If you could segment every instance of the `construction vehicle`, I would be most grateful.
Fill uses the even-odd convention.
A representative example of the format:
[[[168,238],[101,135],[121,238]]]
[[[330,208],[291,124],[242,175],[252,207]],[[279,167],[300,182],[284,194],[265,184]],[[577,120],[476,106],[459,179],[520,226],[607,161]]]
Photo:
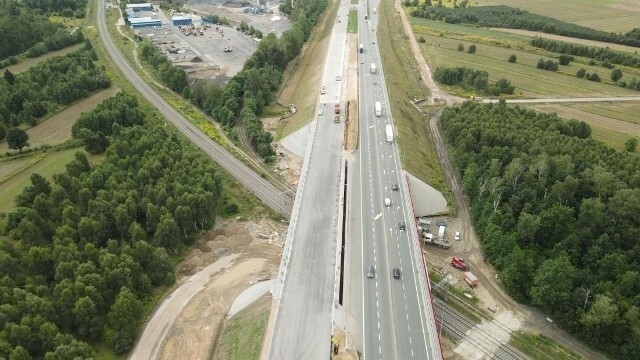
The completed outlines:
[[[340,121],[340,115],[336,114],[334,118],[334,122],[337,123],[341,122]]]
[[[468,269],[468,267],[464,260],[464,259],[454,256],[451,261],[451,266],[462,271],[467,271]]]
[[[468,272],[464,272],[465,277],[465,281],[469,284],[470,287],[475,287],[478,283],[478,279],[473,273],[466,271]]]
[[[381,103],[379,102],[375,102],[375,114],[378,118],[379,117],[382,115],[382,110]]]
[[[433,236],[433,234],[427,232],[423,232],[422,234],[424,239],[424,243],[427,244],[436,246],[442,248],[446,249],[450,248],[451,244],[447,241],[445,240],[441,240]]]
[[[335,114],[340,114],[340,104],[335,104]]]
[[[390,143],[393,142],[394,138],[393,130],[391,125],[386,125],[385,128],[386,141]]]
[[[439,226],[438,237],[438,239],[443,240],[444,240],[445,228],[445,226]]]

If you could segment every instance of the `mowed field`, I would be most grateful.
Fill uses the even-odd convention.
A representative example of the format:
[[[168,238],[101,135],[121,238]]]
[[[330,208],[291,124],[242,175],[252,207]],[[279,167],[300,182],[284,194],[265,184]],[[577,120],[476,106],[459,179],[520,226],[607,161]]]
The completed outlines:
[[[509,31],[452,24],[410,17],[416,37],[424,36],[426,42],[420,45],[426,59],[434,69],[440,66],[464,66],[487,71],[492,82],[502,77],[508,79],[516,88],[514,96],[520,97],[543,98],[606,96],[640,96],[640,92],[613,86],[610,76],[612,70],[587,64],[588,59],[578,59],[567,66],[560,66],[558,72],[537,69],[536,65],[539,59],[553,59],[550,53],[532,47],[527,43],[537,33],[517,31]],[[527,107],[544,112],[556,112],[560,117],[584,121],[592,126],[594,138],[602,141],[619,150],[623,150],[625,141],[633,137],[640,139],[640,103],[587,103],[585,104],[556,104],[534,105]],[[575,74],[582,67],[589,73],[597,72],[603,82],[599,83],[577,78]],[[630,81],[634,77],[640,80],[640,69],[619,67],[624,73],[622,80]],[[478,48],[475,54],[465,52],[472,43]],[[513,53],[517,58],[517,63],[510,63],[506,60]],[[466,50],[461,52],[456,49],[461,42]],[[456,89],[449,89],[457,92],[465,97],[473,93],[463,93]],[[598,46],[595,42],[588,45]]]
[[[0,197],[0,213],[7,213],[15,207],[14,201],[15,197],[21,193],[24,188],[31,184],[30,179],[32,174],[37,173],[50,180],[54,174],[65,171],[65,165],[74,159],[75,152],[84,150],[76,148],[52,153],[41,153],[13,160],[0,162]],[[99,160],[101,156],[89,156],[89,160],[93,163]]]
[[[50,52],[35,58],[29,58],[22,61],[17,64],[6,67],[8,68],[1,69],[3,74],[5,69],[6,69],[15,74],[28,70],[29,68],[46,60],[52,57],[59,56],[63,56],[79,49],[84,45],[84,43],[80,43],[62,49]]]
[[[412,18],[412,23],[417,36],[425,36],[426,42],[421,46],[426,57],[434,68],[441,66],[464,66],[488,72],[490,80],[494,81],[500,78],[507,78],[516,88],[516,95],[527,97],[559,97],[574,96],[579,97],[602,96],[637,96],[639,92],[610,85],[610,69],[575,62],[571,62],[568,66],[561,66],[557,72],[536,69],[536,65],[539,59],[554,59],[544,55],[544,52],[534,50],[527,46],[526,41],[531,37],[487,29],[481,29],[459,25],[448,25],[447,29],[433,30],[441,24],[436,21]],[[588,73],[598,73],[603,82],[599,83],[578,78],[574,75],[581,68],[585,68]],[[623,72],[623,79],[640,78],[640,72],[636,69],[622,68]],[[470,54],[465,51],[472,44],[476,44],[477,50],[475,54]],[[514,53],[517,58],[517,63],[508,63],[507,58]],[[456,50],[460,43],[464,44],[465,52]]]
[[[49,118],[41,122],[36,126],[25,130],[29,136],[29,142],[32,148],[44,145],[54,145],[62,143],[71,138],[71,130],[73,125],[80,115],[84,112],[90,111],[103,101],[115,95],[119,90],[116,86],[111,87],[93,94],[87,98],[80,100],[76,102]],[[0,152],[5,152],[9,150],[5,139],[0,144]]]
[[[520,8],[534,13],[551,17],[561,20],[600,30],[615,32],[627,32],[640,25],[640,3],[636,0],[477,0],[470,2],[474,5],[482,6],[489,5],[505,5]]]

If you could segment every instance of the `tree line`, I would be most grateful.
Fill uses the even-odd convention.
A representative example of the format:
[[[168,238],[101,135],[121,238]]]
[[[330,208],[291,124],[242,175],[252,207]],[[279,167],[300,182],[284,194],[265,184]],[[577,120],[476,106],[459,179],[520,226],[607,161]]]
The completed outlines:
[[[488,27],[523,29],[533,31],[539,31],[547,33],[577,38],[600,41],[636,47],[640,47],[640,38],[636,37],[633,32],[625,34],[617,34],[593,29],[562,21],[549,17],[531,13],[527,11],[503,5],[495,6],[468,7],[448,8],[440,6],[429,6],[423,4],[411,12],[411,16],[442,21],[453,24],[462,23]]]
[[[221,181],[212,163],[202,154],[172,132],[149,120],[140,109],[134,96],[120,94],[101,106],[97,114],[87,114],[74,128],[111,132],[104,162],[92,166],[84,153],[78,152],[63,173],[54,175],[52,182],[37,174],[31,175],[31,183],[16,199],[17,208],[5,217],[0,240],[0,359],[86,359],[96,357],[89,343],[105,342],[117,355],[131,350],[143,318],[142,303],[153,302],[153,290],[159,286],[172,284],[175,280],[173,264],[169,254],[176,254],[194,241],[196,234],[211,227],[222,202]],[[142,125],[121,122],[129,115],[142,119]],[[107,116],[112,109],[117,115]],[[128,114],[121,114],[126,107]]]
[[[640,57],[609,49],[610,48],[593,47],[569,43],[537,37],[536,37],[529,42],[534,47],[557,53],[566,54],[584,57],[604,62],[632,67],[640,68]]]
[[[511,84],[509,80],[502,78],[492,83],[489,82],[489,76],[488,72],[465,67],[438,67],[434,73],[434,79],[439,82],[446,85],[457,85],[468,90],[472,90],[484,95],[497,96],[504,94],[513,94],[515,87]]]
[[[313,0],[295,4],[289,17],[292,22],[292,28],[288,30],[279,38],[272,33],[262,38],[255,53],[247,60],[242,70],[233,77],[223,88],[197,80],[190,86],[177,91],[190,100],[197,106],[209,114],[227,129],[233,128],[239,120],[242,124],[246,134],[257,153],[268,163],[274,160],[275,152],[271,144],[273,137],[269,132],[264,130],[263,125],[259,117],[265,106],[271,102],[282,81],[282,75],[288,63],[299,54],[304,43],[308,38],[320,15],[326,7],[327,0]],[[149,62],[160,64],[166,62],[158,58],[162,56],[151,44],[144,42],[142,49],[142,57]],[[172,81],[174,77],[168,76],[165,78]]]
[[[442,126],[471,205],[471,213],[486,257],[497,269],[504,287],[515,299],[539,307],[567,329],[617,359],[636,359],[640,349],[640,237],[640,157],[627,152],[617,152],[590,137],[591,130],[587,124],[573,120],[565,121],[552,114],[537,113],[526,109],[498,104],[484,105],[468,102],[459,107],[445,108],[442,117]]]
[[[63,16],[66,17],[70,17],[83,18],[85,14],[85,8],[87,4],[87,0],[23,0],[23,2],[28,8],[37,9],[46,14]]]
[[[14,75],[8,70],[4,70],[4,75],[0,80],[0,124],[7,128],[15,127],[21,124],[36,125],[39,119],[45,115],[88,95],[97,90],[107,88],[111,85],[111,81],[106,75],[103,69],[97,68],[94,63],[98,55],[87,40],[84,47],[79,50],[61,57],[54,57],[34,66],[22,73]]]
[[[61,24],[51,22],[47,16],[43,14],[41,10],[29,8],[25,3],[12,0],[0,0],[0,46],[0,68],[4,67],[17,62],[17,58],[11,58],[19,55],[34,47],[30,54],[34,56],[45,48],[49,51],[59,49],[70,44],[82,41],[81,33],[77,33]],[[49,1],[54,4],[59,1]]]

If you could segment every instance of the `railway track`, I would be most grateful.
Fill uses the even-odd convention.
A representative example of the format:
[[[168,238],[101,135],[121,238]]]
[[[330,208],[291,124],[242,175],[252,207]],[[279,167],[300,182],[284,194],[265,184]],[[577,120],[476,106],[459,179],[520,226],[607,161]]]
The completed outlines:
[[[169,121],[190,141],[199,148],[266,205],[286,218],[290,218],[291,216],[294,199],[289,193],[278,188],[265,179],[259,174],[236,158],[223,147],[208,137],[171,106],[148,84],[141,77],[116,46],[107,28],[105,14],[105,3],[102,1],[98,3],[97,20],[100,36],[105,49],[116,66],[139,92]]]
[[[486,355],[489,359],[512,360],[526,360],[530,359],[510,345],[504,342],[495,335],[474,323],[442,301],[434,297],[433,302],[436,308],[434,312],[437,320],[441,321],[443,328],[459,338],[464,339]],[[468,336],[467,333],[472,328],[477,336]],[[505,331],[506,325],[498,324]],[[493,346],[485,345],[488,343],[493,344]],[[512,331],[508,329],[509,334]]]

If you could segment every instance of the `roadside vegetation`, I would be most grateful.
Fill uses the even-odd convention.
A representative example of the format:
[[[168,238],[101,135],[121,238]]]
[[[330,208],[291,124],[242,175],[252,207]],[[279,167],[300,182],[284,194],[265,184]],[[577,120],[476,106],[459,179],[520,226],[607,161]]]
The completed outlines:
[[[389,105],[392,112],[398,134],[397,139],[402,161],[403,169],[442,192],[450,200],[450,193],[446,189],[443,173],[439,165],[435,148],[428,124],[430,116],[438,111],[439,106],[417,110],[410,101],[427,99],[429,91],[421,80],[420,71],[412,52],[398,14],[396,14],[392,2],[384,2],[380,4],[379,15],[380,27],[376,29],[385,73],[385,79],[391,104]]]
[[[618,359],[634,359],[640,350],[639,303],[636,295],[640,292],[639,256],[640,248],[632,239],[640,235],[640,223],[635,209],[640,209],[640,158],[627,152],[615,152],[604,144],[591,140],[591,129],[583,122],[562,120],[551,114],[542,114],[529,110],[497,104],[485,106],[468,102],[459,107],[445,109],[441,119],[444,134],[460,172],[465,192],[470,199],[472,216],[486,257],[498,270],[504,286],[514,299],[538,307],[564,327],[590,344]]]
[[[271,296],[263,296],[225,322],[225,327],[217,346],[212,360],[258,359],[259,359],[267,323],[269,319],[269,315],[271,300]]]

